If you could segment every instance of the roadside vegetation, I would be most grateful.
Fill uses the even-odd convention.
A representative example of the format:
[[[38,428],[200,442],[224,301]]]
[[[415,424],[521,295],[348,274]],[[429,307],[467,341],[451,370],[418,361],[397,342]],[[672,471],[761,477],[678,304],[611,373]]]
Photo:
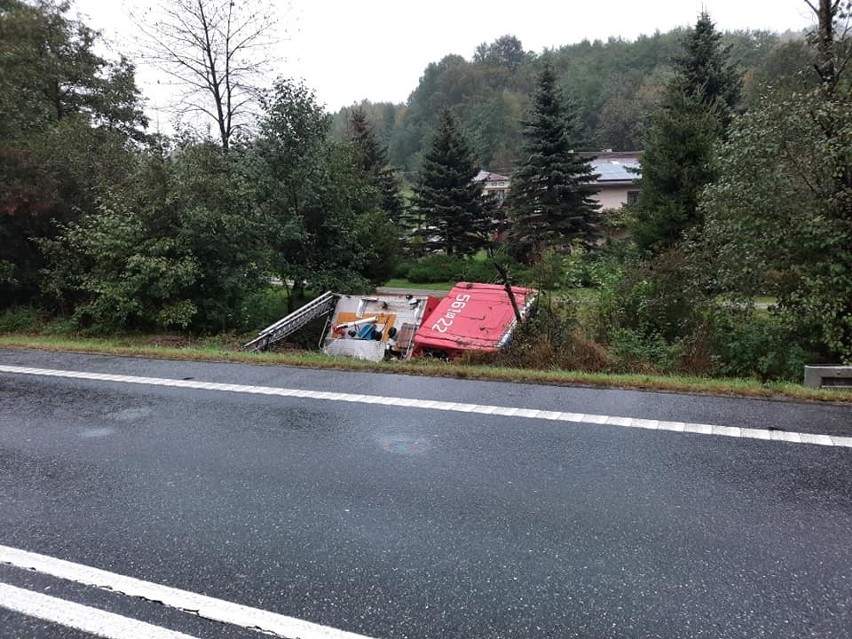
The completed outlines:
[[[217,117],[214,136],[188,124],[171,137],[150,133],[131,60],[100,57],[100,36],[71,15],[69,5],[51,0],[8,0],[0,5],[0,332],[0,345],[323,366],[498,379],[847,400],[849,394],[812,392],[795,386],[808,363],[852,363],[852,112],[850,2],[825,0],[813,6],[816,25],[807,37],[758,33],[720,34],[706,12],[688,29],[637,40],[570,46],[536,55],[509,35],[478,48],[471,62],[453,55],[428,69],[403,113],[369,104],[328,114],[308,87],[285,78],[245,91],[258,100],[228,117],[227,78],[195,92],[183,115],[202,107]],[[538,313],[518,330],[507,351],[448,364],[429,361],[374,365],[326,358],[309,351],[319,336],[309,335],[280,354],[248,355],[238,349],[255,332],[324,290],[364,294],[380,286],[448,290],[456,281],[508,282],[541,290]],[[600,211],[593,198],[592,155],[576,149],[605,147],[643,149],[639,200],[620,212]],[[474,177],[484,165],[512,174],[512,188],[505,202],[485,197]],[[236,54],[224,39],[218,51],[189,51],[199,63]],[[243,16],[261,38],[269,27],[262,12]],[[474,77],[477,90],[453,92]]]
[[[852,403],[852,392],[809,389],[796,383],[777,381],[764,383],[753,379],[733,379],[632,373],[616,374],[541,368],[514,368],[503,363],[497,365],[466,361],[450,363],[442,360],[421,359],[404,362],[372,362],[329,357],[321,353],[304,350],[287,350],[275,352],[247,353],[240,350],[241,341],[231,336],[219,336],[195,338],[184,335],[156,335],[113,337],[106,338],[36,334],[30,333],[0,334],[0,347],[29,349],[188,361],[228,362],[395,374],[433,376],[450,378],[598,388],[612,388],[801,401]]]

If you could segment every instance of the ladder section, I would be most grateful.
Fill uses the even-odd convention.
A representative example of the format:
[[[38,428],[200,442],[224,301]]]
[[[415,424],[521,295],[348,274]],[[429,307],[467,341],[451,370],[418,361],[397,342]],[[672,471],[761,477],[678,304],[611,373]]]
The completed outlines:
[[[266,350],[271,345],[291,335],[313,320],[329,313],[335,308],[338,298],[336,294],[329,291],[259,332],[258,337],[243,346],[244,350],[253,352]]]

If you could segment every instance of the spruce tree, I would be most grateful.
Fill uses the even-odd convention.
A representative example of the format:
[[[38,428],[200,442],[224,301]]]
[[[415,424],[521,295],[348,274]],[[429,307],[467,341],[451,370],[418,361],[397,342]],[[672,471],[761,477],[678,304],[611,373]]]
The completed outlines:
[[[591,186],[595,178],[590,157],[579,154],[573,148],[572,139],[576,132],[574,114],[568,110],[558,88],[556,74],[548,61],[539,77],[531,111],[524,125],[524,141],[522,157],[526,158],[513,174],[509,202],[512,227],[510,238],[513,251],[520,257],[535,258],[547,247],[566,248],[576,239],[590,243],[597,235],[598,205],[592,197],[595,192]]]
[[[676,246],[687,232],[702,223],[697,201],[703,188],[713,180],[712,154],[716,142],[724,136],[740,96],[740,78],[729,60],[729,53],[708,14],[703,11],[694,28],[687,33],[683,42],[683,53],[673,60],[675,74],[667,87],[662,106],[654,116],[646,140],[646,149],[641,161],[642,175],[639,199],[634,211],[633,234],[637,246],[644,254],[658,254]]]
[[[361,168],[368,182],[378,193],[380,206],[387,214],[389,219],[396,224],[400,223],[403,211],[403,200],[400,193],[399,180],[396,172],[388,163],[386,148],[379,143],[362,107],[356,107],[351,113],[347,121],[347,130],[348,138],[356,147]]]
[[[722,34],[717,31],[708,13],[704,10],[700,15],[694,28],[688,32],[683,42],[683,53],[674,57],[673,64],[675,75],[670,88],[713,108],[724,132],[730,123],[731,117],[741,98],[741,78],[735,64],[731,61],[730,46],[725,46],[722,41]]]
[[[669,98],[667,106],[656,115],[646,138],[646,150],[641,160],[642,172],[640,195],[636,207],[632,231],[635,243],[643,253],[650,254],[661,252],[678,244],[686,231],[697,223],[698,199],[703,188],[715,178],[711,163],[714,146],[718,139],[721,125],[717,115],[697,98],[674,92]]]
[[[416,185],[417,207],[426,226],[423,231],[428,247],[445,251],[449,255],[471,255],[488,244],[491,227],[491,222],[484,208],[482,193],[482,184],[474,181],[478,171],[470,148],[455,118],[448,108],[440,113],[438,126],[428,147],[424,154],[421,171]]]

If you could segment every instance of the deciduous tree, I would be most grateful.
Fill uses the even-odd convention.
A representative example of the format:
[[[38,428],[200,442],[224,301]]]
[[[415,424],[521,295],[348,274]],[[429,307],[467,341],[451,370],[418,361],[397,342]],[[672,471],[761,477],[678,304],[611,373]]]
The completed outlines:
[[[718,179],[707,190],[701,207],[706,217],[704,248],[714,261],[715,285],[724,291],[748,296],[760,293],[777,296],[777,311],[791,325],[797,328],[826,359],[852,363],[852,148],[852,90],[847,73],[850,50],[849,3],[835,0],[820,0],[819,4],[808,2],[818,20],[812,39],[817,63],[809,70],[818,77],[817,87],[809,92],[766,99],[760,107],[736,120],[729,139],[718,151]]]
[[[306,288],[315,291],[331,289],[342,292],[363,292],[389,277],[397,249],[396,231],[380,208],[377,193],[364,178],[360,161],[351,145],[329,141],[330,117],[318,104],[314,93],[302,84],[280,80],[265,101],[259,136],[252,151],[253,179],[257,186],[257,203],[262,216],[267,244],[270,248],[272,269],[284,282],[292,285],[294,294],[291,299],[301,296]]]
[[[100,41],[99,33],[68,15],[69,3],[44,0],[28,3],[17,0],[0,0],[0,197],[0,305],[34,301],[38,290],[37,275],[43,259],[33,239],[53,236],[57,222],[66,221],[93,208],[98,195],[105,187],[118,188],[126,178],[129,160],[128,139],[144,140],[142,129],[146,124],[134,78],[134,67],[124,58],[111,62],[96,52]]]
[[[145,57],[170,77],[183,92],[176,105],[176,110],[181,116],[209,118],[216,125],[216,133],[223,150],[228,151],[234,133],[249,124],[259,95],[259,82],[271,63],[270,51],[276,40],[276,18],[274,4],[268,0],[158,0],[135,18],[142,31]]]
[[[526,53],[520,40],[515,36],[508,34],[499,38],[490,44],[483,43],[478,46],[473,57],[475,62],[498,66],[502,67],[511,71],[515,71],[527,60],[532,57]]]
[[[133,175],[133,188],[103,196],[98,210],[64,227],[58,239],[41,242],[50,260],[44,278],[44,288],[58,302],[72,308],[78,323],[108,331],[132,329],[218,331],[244,327],[244,301],[265,283],[262,262],[262,237],[252,203],[252,188],[217,146],[211,143],[186,145],[169,151],[155,150],[140,157]]]

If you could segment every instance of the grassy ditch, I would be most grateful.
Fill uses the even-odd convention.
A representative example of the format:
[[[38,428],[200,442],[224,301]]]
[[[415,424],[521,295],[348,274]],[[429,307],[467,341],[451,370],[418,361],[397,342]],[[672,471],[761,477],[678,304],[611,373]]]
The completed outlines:
[[[0,347],[65,352],[71,352],[193,361],[235,362],[262,365],[276,365],[335,370],[343,370],[552,385],[643,390],[819,402],[852,403],[852,392],[817,390],[786,382],[762,383],[756,380],[629,374],[589,373],[561,370],[534,370],[508,367],[454,363],[425,359],[405,362],[385,362],[377,363],[329,357],[317,352],[299,351],[267,353],[247,353],[239,350],[239,341],[235,338],[220,337],[194,340],[178,336],[145,336],[101,338],[16,334],[0,334]]]

